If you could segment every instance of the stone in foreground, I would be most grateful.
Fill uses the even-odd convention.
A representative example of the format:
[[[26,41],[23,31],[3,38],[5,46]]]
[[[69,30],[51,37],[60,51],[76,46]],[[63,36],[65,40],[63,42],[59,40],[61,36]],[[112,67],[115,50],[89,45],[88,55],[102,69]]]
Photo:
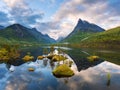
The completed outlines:
[[[39,60],[41,60],[46,57],[43,56],[38,56],[37,59]]]
[[[52,58],[53,61],[60,61],[68,59],[67,58],[61,55],[54,55]]]
[[[69,68],[66,64],[62,64],[64,65],[61,65],[55,68],[52,73],[53,73],[54,76],[59,77],[70,77],[74,75],[74,73],[70,68],[70,66]]]
[[[99,56],[91,56],[87,57],[88,60],[92,62],[93,61],[99,60],[100,59]]]
[[[31,61],[35,58],[33,56],[27,55],[22,58],[25,62]]]
[[[30,67],[32,68],[28,68],[29,71],[34,71],[34,68]]]

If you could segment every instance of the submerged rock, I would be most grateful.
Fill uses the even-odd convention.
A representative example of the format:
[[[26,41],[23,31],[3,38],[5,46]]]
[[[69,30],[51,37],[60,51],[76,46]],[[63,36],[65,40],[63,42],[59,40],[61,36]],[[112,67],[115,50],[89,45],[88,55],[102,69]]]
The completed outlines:
[[[55,68],[52,73],[53,73],[54,76],[59,77],[69,77],[74,75],[74,72],[72,71],[70,67],[69,68],[66,64],[62,64],[64,65],[61,65]]]

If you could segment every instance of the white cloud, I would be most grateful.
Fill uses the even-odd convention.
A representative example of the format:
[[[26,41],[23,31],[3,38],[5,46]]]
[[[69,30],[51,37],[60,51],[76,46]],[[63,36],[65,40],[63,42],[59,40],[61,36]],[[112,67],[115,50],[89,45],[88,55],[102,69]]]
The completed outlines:
[[[33,12],[32,7],[31,7],[24,1],[26,0],[3,0],[7,6],[8,7],[7,9],[3,9],[5,13],[5,14],[9,14],[6,16],[10,19],[9,23],[13,23],[17,22],[18,23],[27,25],[32,26],[36,26],[38,30],[42,32],[42,33],[46,33],[50,35],[52,37],[56,39],[61,36],[65,36],[64,37],[70,33],[73,30],[79,19],[80,18],[84,20],[86,20],[92,23],[94,23],[106,29],[115,27],[120,25],[120,9],[119,11],[120,5],[120,1],[118,0],[80,0],[64,0],[64,1],[60,6],[58,10],[50,18],[49,22],[45,22],[43,23],[42,24],[41,19],[43,19],[44,14],[42,11],[34,10]],[[51,6],[52,3],[57,4],[57,1],[55,0],[47,0],[47,1]],[[46,2],[45,0],[37,0],[45,3]],[[0,11],[2,11],[3,12],[1,7],[0,5]],[[48,12],[50,12],[49,9]],[[31,1],[30,3],[32,3]]]
[[[4,0],[5,3],[10,7],[14,7],[16,3],[20,3],[24,1],[22,0]]]
[[[55,31],[56,30],[52,31],[56,33],[50,33],[50,37],[51,35],[52,37],[57,39],[60,36],[65,36],[72,31],[77,23],[77,22],[79,19],[80,18],[84,20],[86,20],[92,23],[94,23],[106,29],[115,27],[120,25],[120,16],[118,12],[120,12],[118,9],[119,6],[120,8],[120,5],[118,5],[116,4],[119,4],[119,2],[120,1],[116,0],[116,2],[114,2],[116,5],[116,6],[113,7],[113,3],[111,6],[111,2],[108,0],[90,0],[92,1],[86,0],[69,0],[65,2],[64,2],[55,14],[53,15],[52,20],[58,23],[56,24],[59,24],[60,28],[59,28]],[[111,20],[112,18],[112,22]],[[117,22],[116,20],[117,18]]]
[[[9,11],[8,9],[10,21],[7,21],[12,24],[15,23],[19,23],[26,26],[30,26],[34,25],[42,19],[44,14],[42,11],[36,10],[34,11],[30,8],[32,7],[29,7],[28,3],[25,2],[25,0],[4,0],[5,3],[8,8],[9,6]]]

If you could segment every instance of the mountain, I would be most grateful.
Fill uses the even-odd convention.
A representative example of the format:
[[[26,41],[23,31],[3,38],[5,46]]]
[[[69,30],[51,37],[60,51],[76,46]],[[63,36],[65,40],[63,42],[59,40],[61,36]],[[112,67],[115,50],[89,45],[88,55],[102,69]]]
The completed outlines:
[[[46,34],[43,36],[45,40],[49,43],[55,43],[57,41],[52,38],[48,36],[50,35]]]
[[[3,28],[5,27],[0,25],[0,30],[3,29],[5,29]]]
[[[74,29],[68,36],[69,37],[77,33],[78,32],[99,32],[106,31],[104,29],[94,24],[90,23],[87,21],[80,19],[79,19],[77,24]]]
[[[11,25],[1,30],[0,31],[0,37],[4,38],[10,41],[21,42],[27,42],[31,43],[29,42],[34,43],[43,43],[41,44],[45,43],[43,44],[48,43],[52,43],[52,41],[55,41],[53,39],[48,36],[44,35],[36,30],[37,29],[33,29],[27,28],[19,24],[15,24]]]
[[[68,42],[74,42],[72,43],[80,41],[83,39],[84,39],[88,37],[92,34],[99,32],[101,32],[105,31],[105,30],[97,25],[96,25],[92,23],[90,23],[84,20],[79,19],[77,24],[74,29],[63,41]]]
[[[52,38],[47,35],[47,34],[44,35],[40,32],[36,30],[38,29],[34,28],[30,29],[32,30],[28,30],[29,32],[30,33],[37,39],[41,42],[48,43],[55,43],[56,41]]]
[[[114,28],[107,30],[103,32],[97,33],[93,35],[92,35],[88,38],[87,39],[80,42],[79,43],[81,47],[94,47],[107,48],[111,48],[111,49],[115,48],[120,49],[119,44],[120,46],[120,27],[115,27],[117,28]]]
[[[60,37],[57,39],[57,43],[58,42],[62,41],[65,37]]]

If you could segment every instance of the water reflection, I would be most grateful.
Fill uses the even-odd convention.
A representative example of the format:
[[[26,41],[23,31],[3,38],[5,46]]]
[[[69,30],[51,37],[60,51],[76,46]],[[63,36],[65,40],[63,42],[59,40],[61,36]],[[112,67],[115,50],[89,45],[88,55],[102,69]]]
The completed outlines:
[[[46,67],[48,63],[48,59],[46,58],[44,58],[43,61],[43,65]]]
[[[72,50],[72,48],[59,46],[55,46],[53,47],[57,49],[68,50]],[[45,46],[42,48],[51,48],[51,46]]]
[[[105,60],[106,60],[113,63],[120,65],[120,51],[114,50],[104,50],[90,49],[86,49],[83,51],[85,51],[91,55],[95,55],[99,56]]]
[[[49,62],[50,64],[51,69],[53,70],[55,67],[55,63],[54,62],[50,60]]]
[[[6,64],[0,64],[0,89],[3,90],[119,90],[120,88],[120,66],[107,61],[100,61],[95,63],[90,64],[88,69],[88,63],[85,63],[81,60],[85,60],[88,55],[80,51],[77,51],[71,50],[67,53],[71,56],[70,59],[74,59],[74,63],[72,64],[71,69],[74,71],[75,75],[71,77],[67,78],[57,78],[53,76],[52,71],[56,66],[56,65],[60,63],[52,62],[51,60],[47,59],[41,60],[37,60],[34,62],[25,63],[21,65],[17,66],[15,66],[15,71],[13,72],[8,71],[11,66],[12,65]],[[106,85],[107,81],[107,74],[110,73],[111,77],[111,83],[109,87]],[[35,69],[34,72],[29,72],[28,69],[29,67],[33,67]],[[83,67],[85,68],[80,68]]]
[[[74,49],[76,50],[68,51],[68,53],[70,56],[74,61],[77,66],[78,71],[84,70],[90,67],[92,67],[99,64],[104,61],[101,57],[100,59],[93,62],[88,61],[87,57],[90,57],[88,56],[93,55],[88,53],[88,52],[82,50],[78,50]]]
[[[120,86],[119,82],[120,78],[120,66],[118,66],[109,62],[106,62],[106,61],[94,67],[92,67],[86,70],[84,70],[80,72],[76,71],[76,68],[73,68],[74,72],[75,72],[75,76],[72,77],[68,79],[67,77],[67,85],[64,85],[65,81],[63,77],[63,79],[59,79],[59,83],[63,85],[65,87],[59,87],[59,89],[63,90],[67,89],[65,90],[74,90],[72,89],[77,90],[114,90],[112,89],[117,90],[119,90]],[[106,86],[107,80],[106,75],[108,72],[111,73],[112,77],[111,78],[111,83],[110,87],[108,87]],[[115,71],[117,72],[114,72]]]
[[[47,64],[46,67],[43,67],[43,61],[38,60],[39,64],[38,65],[37,61],[33,63],[34,62],[24,64],[18,67],[16,67],[16,69],[13,73],[9,74],[7,73],[10,73],[6,70],[5,69],[5,65],[0,65],[0,71],[2,70],[3,75],[0,75],[1,76],[1,80],[0,84],[2,88],[3,86],[2,90],[74,90],[107,90],[108,88],[106,85],[107,79],[106,80],[106,75],[108,72],[111,73],[112,77],[111,78],[111,84],[109,88],[111,89],[108,90],[116,89],[114,90],[119,90],[120,86],[119,82],[120,80],[120,66],[114,64],[106,61],[94,67],[92,67],[86,70],[82,70],[81,72],[77,71],[77,68],[75,64],[72,65],[72,71],[73,69],[75,74],[73,77],[67,78],[56,78],[52,75],[51,71],[52,71],[50,64]],[[35,71],[33,72],[29,72],[27,69],[28,67],[32,67],[31,66],[35,68]]]

